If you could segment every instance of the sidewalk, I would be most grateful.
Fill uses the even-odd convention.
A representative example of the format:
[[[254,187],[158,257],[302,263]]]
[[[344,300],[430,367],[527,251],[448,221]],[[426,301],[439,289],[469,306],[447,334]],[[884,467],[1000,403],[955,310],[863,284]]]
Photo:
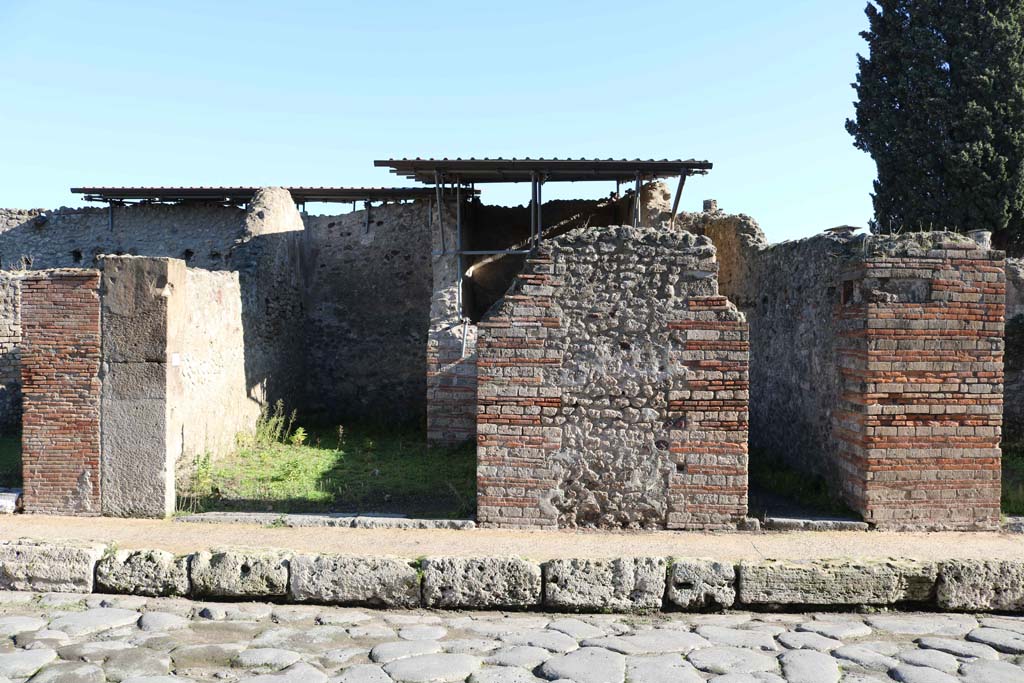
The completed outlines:
[[[179,555],[212,548],[237,546],[283,549],[308,553],[389,556],[407,558],[430,556],[513,556],[540,561],[562,558],[673,557],[707,557],[725,561],[769,559],[872,558],[898,557],[919,560],[974,559],[1001,560],[1024,560],[1024,535],[986,532],[969,533],[830,532],[735,533],[527,531],[488,529],[450,530],[330,528],[278,528],[241,524],[196,524],[159,520],[7,515],[0,517],[0,540],[21,539],[96,541],[115,545],[121,549],[162,549]]]

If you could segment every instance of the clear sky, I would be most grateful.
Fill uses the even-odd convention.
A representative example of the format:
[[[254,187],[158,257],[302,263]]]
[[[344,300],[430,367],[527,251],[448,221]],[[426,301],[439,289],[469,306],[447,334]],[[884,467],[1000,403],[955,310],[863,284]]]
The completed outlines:
[[[67,189],[74,185],[378,185],[403,184],[371,163],[378,158],[410,156],[498,156],[699,158],[716,164],[710,175],[689,180],[681,206],[691,211],[713,196],[725,210],[752,214],[774,241],[802,237],[839,224],[864,225],[869,217],[873,161],[853,147],[843,124],[852,111],[856,53],[867,48],[857,34],[866,24],[863,0],[694,0],[450,2],[398,1],[266,1],[0,0],[0,206],[28,208],[79,204]],[[544,197],[605,195],[612,187],[599,183],[546,187]],[[521,203],[529,196],[526,185],[485,188],[485,202]]]

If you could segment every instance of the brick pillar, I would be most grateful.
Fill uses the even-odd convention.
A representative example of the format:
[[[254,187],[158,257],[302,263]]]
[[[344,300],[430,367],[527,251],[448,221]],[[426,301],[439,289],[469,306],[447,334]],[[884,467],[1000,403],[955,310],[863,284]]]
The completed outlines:
[[[21,289],[22,337],[23,444],[22,449],[25,510],[30,513],[93,515],[100,514],[100,391],[101,342],[99,289],[100,275],[96,270],[69,270],[39,271],[26,277]]]
[[[747,515],[749,361],[749,328],[743,316],[724,296],[694,297],[689,301],[690,319],[669,322],[669,329],[677,330],[682,339],[675,340],[672,362],[685,370],[686,378],[670,395],[669,415],[672,422],[670,450],[676,468],[670,483],[668,529],[700,529],[733,527]]]
[[[839,351],[843,385],[842,402],[833,419],[839,442],[844,498],[870,522],[882,528],[953,529],[995,528],[999,522],[1003,331],[1005,285],[1003,253],[980,248],[974,243],[952,242],[924,251],[863,259],[844,274],[839,316],[843,331]]]

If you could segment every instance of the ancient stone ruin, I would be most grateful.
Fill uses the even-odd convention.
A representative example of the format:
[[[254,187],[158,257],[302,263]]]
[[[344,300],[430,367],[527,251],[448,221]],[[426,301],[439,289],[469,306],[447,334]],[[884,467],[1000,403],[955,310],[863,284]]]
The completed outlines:
[[[49,211],[0,210],[0,424],[22,431],[25,510],[34,513],[160,517],[173,512],[175,484],[202,453],[222,454],[254,423],[262,406],[279,399],[309,420],[420,422],[434,445],[477,440],[478,523],[497,526],[700,529],[737,528],[748,515],[748,458],[772,456],[828,481],[835,495],[877,528],[988,529],[998,526],[1003,382],[1004,257],[981,236],[931,233],[882,238],[842,227],[805,240],[769,245],[753,219],[708,206],[698,214],[677,213],[666,185],[639,181],[634,189],[602,200],[538,201],[519,207],[488,206],[472,189],[394,200],[327,217],[305,214],[301,195],[279,188],[254,189],[243,202],[204,198]]]

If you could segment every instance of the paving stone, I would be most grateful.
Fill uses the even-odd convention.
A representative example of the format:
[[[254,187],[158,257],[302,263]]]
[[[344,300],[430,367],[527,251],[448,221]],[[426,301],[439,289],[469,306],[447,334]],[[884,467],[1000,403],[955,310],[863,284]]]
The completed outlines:
[[[77,543],[63,542],[55,544],[27,539],[0,542],[0,589],[8,591],[53,591],[65,593],[88,593],[94,589],[95,566],[106,550],[105,545],[94,543]]]
[[[666,653],[688,653],[695,649],[702,647],[709,647],[713,644],[700,635],[684,631],[669,629],[658,629],[638,632],[632,635],[612,636],[583,640],[581,645],[585,647],[601,647],[627,655],[636,655]]]
[[[442,649],[440,643],[433,641],[398,641],[379,644],[371,649],[369,656],[373,662],[384,664],[406,658],[431,654],[440,653]]]
[[[954,560],[942,563],[937,584],[937,602],[940,609],[963,611],[1024,611],[1024,561],[1016,560],[995,561],[987,560]]]
[[[541,569],[540,564],[517,558],[494,558],[428,557],[422,561],[422,592],[424,605],[428,607],[456,609],[478,609],[511,608],[539,606],[541,597]]]
[[[54,650],[46,648],[0,653],[0,675],[15,679],[31,677],[38,670],[56,659],[57,654]]]
[[[960,662],[957,658],[949,654],[937,650],[919,649],[906,650],[898,654],[898,659],[904,663],[916,666],[929,667],[948,674],[955,674],[959,669]]]
[[[873,640],[871,641],[859,641],[856,645],[889,657],[895,657],[901,650],[901,646],[894,642],[881,640]]]
[[[489,639],[455,639],[451,640],[442,641],[442,647],[445,652],[464,654],[487,654],[501,647],[502,643],[500,641]]]
[[[416,567],[409,561],[390,558],[354,557],[323,555],[298,555],[292,558],[289,591],[292,600],[301,602],[306,601],[328,604],[353,605],[369,605],[378,607],[411,608],[420,606],[420,578]]]
[[[604,629],[599,628],[591,624],[575,618],[555,619],[547,625],[548,629],[559,631],[579,640],[590,638],[598,638],[607,635]]]
[[[380,616],[387,622],[392,625],[398,625],[403,626],[429,624],[441,624],[442,620],[440,616],[435,614],[426,614],[421,612],[395,611],[383,611]]]
[[[861,621],[848,620],[844,621],[815,621],[800,623],[796,630],[815,633],[829,638],[841,640],[870,636],[872,629]]]
[[[172,661],[170,657],[153,651],[147,648],[134,647],[120,650],[110,655],[102,666],[109,681],[120,681],[126,678],[144,676],[164,675],[169,673]]]
[[[866,620],[869,625],[876,629],[892,633],[906,635],[919,635],[962,636],[971,630],[977,628],[978,622],[974,617],[966,615],[906,614],[881,614],[868,616]]]
[[[41,646],[56,649],[66,644],[70,639],[68,635],[62,631],[46,629],[41,629],[37,631],[22,632],[14,635],[14,641],[17,647],[24,649],[37,647]]]
[[[821,560],[800,562],[771,560],[741,562],[738,569],[739,602],[750,605],[768,604],[799,605],[887,605],[908,602],[928,602],[934,594],[937,572],[935,563],[904,560],[870,561],[866,562]]]
[[[176,630],[188,627],[190,623],[189,620],[179,615],[165,612],[146,612],[140,618],[138,624],[140,629],[144,631],[167,631]]]
[[[1024,617],[996,616],[990,616],[979,619],[982,626],[1006,630],[1024,634]]]
[[[509,667],[519,667],[532,670],[553,656],[552,652],[544,648],[531,646],[511,646],[498,649],[488,655],[483,662],[487,664]]]
[[[825,652],[829,652],[843,645],[842,641],[826,637],[817,633],[794,631],[788,631],[778,636],[778,641],[787,648],[794,649],[807,649]]]
[[[369,649],[364,647],[349,647],[347,648],[338,648],[324,652],[320,654],[321,659],[330,667],[335,667],[343,665],[353,658],[359,656],[369,654]]]
[[[45,619],[28,616],[9,616],[5,617],[0,617],[0,637],[9,637],[19,633],[37,631],[46,627],[49,622]]]
[[[552,560],[543,564],[544,604],[553,609],[575,611],[619,611],[623,612],[660,609],[665,594],[667,565],[665,558],[624,558],[611,560]]]
[[[35,592],[27,591],[0,590],[0,605],[8,606],[17,605],[23,605],[31,602],[35,600],[37,596]]]
[[[280,672],[240,678],[238,683],[326,683],[327,677],[322,671],[308,664],[300,662]]]
[[[557,653],[565,653],[577,649],[578,645],[577,641],[563,633],[539,629],[512,633],[500,636],[500,640],[509,645],[520,645],[541,647]]]
[[[192,558],[189,570],[193,594],[204,597],[254,597],[263,598],[282,597],[288,593],[289,561],[287,555],[274,552],[231,550],[216,550],[196,553]]]
[[[965,683],[1021,683],[1024,679],[1024,668],[1006,661],[977,660],[963,663],[960,669],[961,680]]]
[[[98,665],[82,662],[58,662],[45,667],[30,679],[30,683],[105,683],[107,679],[102,669]]]
[[[160,676],[143,676],[124,679],[121,683],[194,683],[193,679],[174,675],[162,675]]]
[[[188,570],[189,557],[176,557],[171,553],[160,550],[121,550],[105,555],[96,565],[96,585],[98,590],[113,593],[152,596],[183,596],[188,594],[190,588]]]
[[[383,624],[377,623],[363,624],[346,628],[346,631],[350,637],[357,639],[384,639],[396,637],[395,630]]]
[[[626,664],[626,680],[631,682],[656,683],[702,683],[704,679],[700,676],[695,668],[680,655],[676,654],[665,654],[656,656],[633,657],[627,657]]]
[[[727,609],[733,606],[736,598],[736,572],[735,565],[706,559],[676,559],[673,563],[669,574],[666,595],[668,602],[683,609],[692,610],[712,608],[717,609]]]
[[[917,644],[922,648],[938,650],[959,657],[999,660],[999,653],[990,646],[984,644],[946,638],[934,637],[921,637],[916,640]]]
[[[874,675],[858,672],[847,672],[843,674],[842,683],[891,683],[891,679],[886,675],[884,679]]]
[[[766,672],[755,672],[753,673],[737,673],[714,676],[709,679],[709,683],[786,683],[785,679],[775,674]]]
[[[772,635],[755,631],[728,628],[708,625],[710,626],[701,626],[696,629],[697,634],[716,645],[720,645],[749,648],[758,650],[773,651],[778,650],[778,646]]]
[[[621,654],[598,647],[583,647],[566,654],[554,656],[541,665],[539,672],[547,680],[569,679],[578,683],[622,683],[625,679],[625,657]]]
[[[84,636],[119,627],[133,625],[138,621],[140,616],[136,611],[113,608],[96,608],[77,613],[68,613],[51,621],[50,628],[63,631],[69,635],[75,637]]]
[[[171,651],[170,655],[176,668],[185,669],[197,667],[220,666],[228,666],[235,657],[247,647],[241,643],[223,643],[221,644],[207,644],[183,645]]]
[[[447,632],[446,628],[442,626],[432,625],[412,625],[400,629],[398,633],[399,637],[406,640],[437,640],[443,638]]]
[[[393,661],[384,665],[384,669],[393,680],[402,683],[444,683],[464,680],[481,666],[481,659],[472,655],[454,654],[425,654]]]
[[[835,659],[826,654],[811,650],[794,650],[783,653],[779,658],[785,679],[789,683],[838,683],[840,676],[839,667]]]
[[[473,673],[468,679],[468,683],[540,683],[545,680],[538,678],[528,671],[513,667],[500,667],[485,667]]]
[[[711,673],[722,674],[735,673],[770,672],[778,669],[778,664],[775,658],[750,649],[738,647],[710,647],[694,650],[688,656],[688,660],[699,670]]]
[[[846,645],[833,651],[832,656],[836,658],[852,662],[862,667],[873,671],[886,672],[900,663],[892,657],[881,654],[871,649],[857,645]]]
[[[103,663],[113,654],[118,651],[129,648],[130,644],[123,641],[98,641],[78,643],[60,647],[57,652],[62,659],[71,661],[79,660],[91,663]]]
[[[301,660],[301,654],[292,651],[275,648],[249,648],[238,654],[233,662],[233,666],[246,668],[269,669],[276,671],[283,669]]]
[[[373,664],[363,664],[352,666],[344,670],[336,677],[331,679],[330,683],[392,683],[392,679],[384,671],[379,665]]]
[[[368,614],[359,610],[345,609],[334,609],[330,610],[326,610],[318,614],[316,618],[317,623],[325,625],[353,625],[369,621],[375,618]]]
[[[966,636],[967,640],[988,645],[998,651],[1007,654],[1024,654],[1024,634],[1000,629],[982,627],[969,632]]]
[[[907,664],[901,664],[888,671],[891,678],[902,683],[958,683],[956,678],[940,671],[927,667],[915,666]]]

